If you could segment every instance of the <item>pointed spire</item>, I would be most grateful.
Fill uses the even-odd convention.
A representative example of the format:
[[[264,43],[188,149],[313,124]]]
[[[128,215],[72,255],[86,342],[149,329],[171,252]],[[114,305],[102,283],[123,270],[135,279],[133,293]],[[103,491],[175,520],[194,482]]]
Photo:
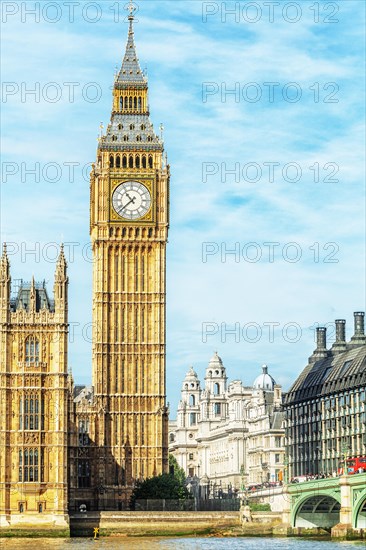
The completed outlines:
[[[111,152],[131,150],[131,148],[142,150],[162,152],[164,147],[163,142],[156,133],[149,117],[148,88],[147,78],[141,69],[138,58],[134,38],[134,28],[136,5],[131,0],[126,8],[129,12],[128,18],[129,26],[126,48],[121,68],[115,79],[113,89],[113,98],[111,118],[105,133],[102,133],[98,139],[98,152]]]
[[[7,267],[9,267],[9,262],[7,254],[7,246],[5,242],[3,244],[3,250],[1,258],[1,262],[2,266]]]
[[[57,260],[55,276],[55,279],[63,281],[66,280],[67,276],[67,264],[64,252],[64,247],[63,242],[60,246],[60,252],[59,256]]]
[[[29,295],[30,305],[30,310],[32,311],[36,309],[36,287],[35,283],[34,274],[32,277],[30,291]]]
[[[136,11],[132,1],[127,8],[131,14],[128,16],[129,26],[128,36],[125,55],[123,60],[121,69],[116,79],[116,83],[123,83],[127,84],[138,83],[146,84],[146,80],[140,66],[136,50],[134,39],[134,26],[133,28],[134,17],[133,13]]]
[[[64,252],[64,245],[65,244],[61,243],[60,248],[60,252],[57,263],[61,265],[66,265],[66,260]]]
[[[10,266],[7,254],[7,247],[5,242],[3,245],[3,251],[0,257],[0,321],[1,323],[9,321],[10,309],[10,297],[11,287]]]

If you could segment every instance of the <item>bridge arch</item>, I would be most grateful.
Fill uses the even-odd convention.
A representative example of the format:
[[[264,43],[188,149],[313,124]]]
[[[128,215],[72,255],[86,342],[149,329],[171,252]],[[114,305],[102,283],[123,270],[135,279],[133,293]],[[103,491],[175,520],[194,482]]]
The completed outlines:
[[[341,506],[340,499],[340,494],[334,493],[333,495],[325,493],[305,494],[296,504],[293,509],[291,517],[291,523],[292,527],[302,527],[307,528],[320,527],[324,529],[329,529],[340,522],[340,510]]]
[[[355,503],[353,519],[353,525],[355,529],[366,529],[366,488],[358,502]]]

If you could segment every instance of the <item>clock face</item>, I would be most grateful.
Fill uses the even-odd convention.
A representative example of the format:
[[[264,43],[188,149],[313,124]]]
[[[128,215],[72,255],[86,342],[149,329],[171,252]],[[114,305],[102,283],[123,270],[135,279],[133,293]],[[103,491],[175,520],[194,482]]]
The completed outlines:
[[[113,208],[119,216],[127,220],[137,220],[143,217],[149,210],[151,206],[151,196],[149,190],[141,183],[134,181],[130,181],[119,184],[113,193],[112,200]]]

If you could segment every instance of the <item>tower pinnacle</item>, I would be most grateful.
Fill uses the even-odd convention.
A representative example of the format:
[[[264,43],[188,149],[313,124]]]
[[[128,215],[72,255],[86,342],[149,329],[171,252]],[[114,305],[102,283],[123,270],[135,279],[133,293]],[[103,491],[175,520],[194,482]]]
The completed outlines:
[[[3,252],[1,257],[0,258],[0,278],[7,280],[9,279],[10,281],[10,267],[9,260],[7,254],[7,246],[5,242],[3,245]]]
[[[131,85],[132,83],[145,84],[146,86],[146,80],[140,67],[134,40],[134,29],[133,25],[136,8],[131,0],[129,4],[126,8],[129,12],[128,21],[129,19],[129,28],[125,54],[120,71],[115,82],[122,84],[127,84]]]
[[[67,280],[67,264],[64,252],[64,247],[63,242],[60,246],[60,251],[58,259],[57,259],[55,275],[56,280],[61,281]]]
[[[156,152],[160,156],[164,149],[162,138],[157,135],[149,116],[148,89],[148,81],[140,66],[135,44],[133,24],[135,20],[134,13],[137,7],[131,0],[126,8],[129,12],[128,18],[129,22],[129,27],[125,52],[120,70],[115,77],[113,89],[113,102],[110,122],[106,129],[106,133],[100,136],[98,148],[100,152],[108,152],[113,154],[117,151],[141,151]],[[114,157],[109,157],[109,163],[114,163]],[[123,160],[115,158],[118,163],[123,164]],[[127,167],[127,160],[125,160],[125,167]],[[152,167],[152,156],[150,161]]]
[[[5,270],[5,271],[9,272],[9,261],[7,253],[7,246],[5,242],[4,242],[3,246],[3,250],[2,255],[0,258],[0,264]]]

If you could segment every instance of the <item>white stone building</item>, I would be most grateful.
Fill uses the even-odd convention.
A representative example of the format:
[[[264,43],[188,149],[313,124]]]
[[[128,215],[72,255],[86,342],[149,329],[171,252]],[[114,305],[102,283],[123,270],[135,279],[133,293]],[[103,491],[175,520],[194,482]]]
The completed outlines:
[[[238,379],[228,383],[226,370],[220,357],[215,353],[208,365],[205,376],[204,388],[202,388],[197,374],[191,366],[182,384],[181,397],[177,412],[177,420],[169,423],[169,450],[176,458],[179,464],[193,481],[201,486],[201,494],[220,496],[222,494],[235,494],[244,486],[280,481],[283,479],[284,459],[284,436],[281,388],[268,373],[267,365],[262,367],[262,371],[251,386],[245,386]]]

